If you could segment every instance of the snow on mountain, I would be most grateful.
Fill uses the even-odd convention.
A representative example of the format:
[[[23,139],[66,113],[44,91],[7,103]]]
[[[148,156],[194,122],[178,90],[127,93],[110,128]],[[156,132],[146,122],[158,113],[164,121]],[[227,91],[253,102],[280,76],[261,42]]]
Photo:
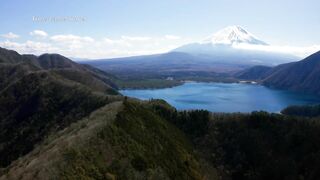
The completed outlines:
[[[202,41],[201,44],[211,43],[214,44],[221,44],[230,45],[244,43],[248,44],[261,45],[266,45],[268,44],[261,40],[260,40],[252,34],[241,27],[239,26],[229,26],[217,32],[211,36]]]

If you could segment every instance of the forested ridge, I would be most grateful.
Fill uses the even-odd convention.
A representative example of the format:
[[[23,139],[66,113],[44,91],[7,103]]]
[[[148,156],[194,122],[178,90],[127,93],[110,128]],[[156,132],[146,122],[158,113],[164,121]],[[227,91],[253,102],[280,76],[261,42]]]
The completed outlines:
[[[236,113],[211,113],[201,110],[179,112],[174,110],[159,108],[161,106],[154,106],[155,110],[164,117],[181,129],[190,139],[193,143],[195,150],[199,156],[207,160],[214,167],[215,167],[221,179],[314,179],[318,179],[320,170],[320,146],[318,142],[320,141],[320,118],[301,117],[276,114],[265,112],[253,112],[248,114]]]

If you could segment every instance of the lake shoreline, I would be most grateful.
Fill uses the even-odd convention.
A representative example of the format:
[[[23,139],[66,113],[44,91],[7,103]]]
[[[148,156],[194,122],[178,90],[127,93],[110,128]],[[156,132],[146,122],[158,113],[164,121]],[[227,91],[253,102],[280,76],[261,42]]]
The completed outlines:
[[[174,84],[168,85],[164,85],[160,87],[133,87],[125,88],[127,87],[121,88],[123,87],[118,88],[118,90],[151,90],[163,89],[176,87],[179,86],[180,86],[186,83],[221,83],[230,84],[235,83],[252,84],[259,84],[258,82],[254,81],[245,81],[241,80],[233,81],[206,81],[188,80],[181,80]]]
[[[232,83],[218,82],[208,82],[184,81],[182,85],[158,89],[131,89],[119,90],[123,95],[133,97],[144,100],[153,99],[163,99],[174,106],[179,110],[204,109],[214,112],[243,112],[248,113],[254,111],[264,111],[278,113],[284,108],[291,105],[304,105],[320,103],[320,97],[286,90],[275,89],[264,86],[258,83],[246,82],[236,82]]]

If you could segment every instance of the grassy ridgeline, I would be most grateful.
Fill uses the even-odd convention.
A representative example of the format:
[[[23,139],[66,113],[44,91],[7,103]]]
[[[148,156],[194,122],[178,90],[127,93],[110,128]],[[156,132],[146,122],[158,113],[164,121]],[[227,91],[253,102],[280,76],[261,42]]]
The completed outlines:
[[[37,179],[42,179],[48,176],[60,179],[84,179],[88,178],[103,179],[203,179],[206,175],[199,160],[194,153],[192,144],[184,134],[184,133],[154,111],[148,103],[132,100],[126,100],[123,102],[116,102],[105,106],[95,112],[87,118],[77,122],[56,135],[53,135],[31,153],[13,164],[6,170],[7,175],[2,178],[14,179],[22,177],[27,177]],[[27,167],[25,162],[30,162],[35,162]],[[211,169],[211,174],[214,174],[214,169]]]

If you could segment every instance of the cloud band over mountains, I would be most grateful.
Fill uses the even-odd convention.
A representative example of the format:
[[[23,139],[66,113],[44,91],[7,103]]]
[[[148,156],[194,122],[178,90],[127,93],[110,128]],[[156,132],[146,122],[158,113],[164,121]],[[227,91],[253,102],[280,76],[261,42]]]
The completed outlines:
[[[58,34],[49,36],[49,34],[42,30],[35,30],[30,32],[28,37],[24,37],[28,40],[22,41],[18,41],[21,37],[14,33],[10,32],[6,34],[2,34],[0,40],[0,46],[6,48],[15,50],[23,54],[35,54],[39,55],[43,53],[59,53],[68,57],[92,59],[105,58],[122,57],[140,55],[163,53],[167,52],[182,45],[194,41],[189,38],[185,38],[175,35],[164,35],[155,37],[149,36],[131,36],[125,35],[115,38],[104,37],[99,39],[87,36],[82,36],[71,34]],[[258,45],[244,44],[243,43],[231,45],[235,48],[241,49],[283,53],[295,55],[302,58],[320,50],[320,45],[303,46],[288,46],[266,45]]]

